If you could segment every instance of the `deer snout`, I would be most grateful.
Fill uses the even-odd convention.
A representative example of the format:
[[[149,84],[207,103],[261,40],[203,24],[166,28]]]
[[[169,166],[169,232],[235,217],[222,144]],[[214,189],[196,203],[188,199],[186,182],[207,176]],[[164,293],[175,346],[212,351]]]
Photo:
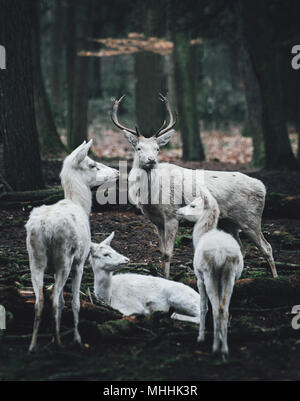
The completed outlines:
[[[127,264],[130,262],[130,259],[126,257],[124,257],[124,263]]]
[[[151,163],[155,163],[155,157],[153,156],[149,156],[148,158],[148,162]]]

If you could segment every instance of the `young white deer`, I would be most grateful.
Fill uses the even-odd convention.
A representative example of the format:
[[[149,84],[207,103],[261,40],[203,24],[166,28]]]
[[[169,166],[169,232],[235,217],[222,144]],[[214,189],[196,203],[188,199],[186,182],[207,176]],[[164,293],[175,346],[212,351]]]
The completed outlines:
[[[55,282],[53,293],[53,310],[55,322],[55,336],[57,344],[61,346],[60,331],[60,323],[62,310],[64,305],[63,288],[72,271],[72,286],[73,298],[72,305],[74,317],[74,342],[81,342],[78,330],[78,318],[80,306],[80,297],[79,293],[84,264],[89,253],[91,244],[89,218],[92,201],[91,187],[102,184],[104,181],[113,179],[118,176],[118,171],[96,162],[89,158],[87,154],[93,140],[86,143],[85,141],[64,160],[63,166],[60,176],[66,199],[60,201],[53,205],[34,208],[26,225],[27,237],[26,241],[29,258],[32,282],[36,298],[33,333],[29,351],[33,351],[36,347],[38,331],[44,303],[43,288],[44,273],[47,269],[55,274]]]
[[[94,275],[94,291],[96,298],[105,302],[125,315],[138,314],[149,314],[155,311],[161,311],[166,312],[173,310],[172,318],[190,322],[199,323],[199,306],[200,298],[198,293],[188,286],[178,282],[167,280],[162,278],[131,273],[113,275],[113,272],[120,267],[120,265],[128,263],[129,259],[115,251],[110,245],[115,233],[112,233],[109,237],[99,244],[92,243],[90,256],[89,259],[93,269]]]
[[[261,230],[261,222],[265,201],[266,191],[263,182],[238,172],[203,171],[204,175],[194,179],[192,174],[195,170],[185,169],[170,163],[159,163],[158,158],[159,148],[167,144],[174,132],[173,128],[177,121],[173,117],[167,98],[161,96],[161,100],[165,103],[170,118],[169,125],[164,124],[151,138],[144,138],[138,130],[129,129],[120,124],[117,117],[118,108],[124,96],[114,102],[112,120],[116,126],[122,130],[134,149],[134,157],[133,166],[128,178],[128,182],[135,182],[138,170],[145,173],[140,175],[139,190],[134,201],[157,228],[160,242],[160,248],[163,255],[165,267],[165,277],[169,277],[170,263],[173,252],[174,244],[178,227],[178,221],[176,217],[176,210],[192,201],[198,195],[193,195],[193,191],[205,184],[217,201],[220,209],[220,216],[222,227],[232,234],[235,239],[241,244],[239,237],[239,231],[243,231],[248,238],[253,241],[264,255],[270,266],[273,276],[277,276],[271,245],[265,239]],[[161,201],[155,202],[149,202],[149,197],[144,195],[149,189],[149,182],[153,192],[164,195],[168,190],[171,195],[169,205]],[[170,185],[163,185],[160,178],[169,176]]]
[[[197,278],[198,288],[200,296],[200,321],[198,342],[204,341],[205,337],[205,319],[207,311],[207,297],[210,301],[212,306],[214,325],[214,331],[213,352],[220,351],[225,357],[228,353],[227,334],[229,307],[235,281],[239,279],[243,269],[243,257],[238,243],[231,235],[222,231],[216,229],[219,215],[219,209],[216,201],[207,189],[202,188],[203,195],[184,207],[179,209],[177,212],[178,217],[195,223],[193,231],[193,243],[195,251],[194,256],[194,270]]]

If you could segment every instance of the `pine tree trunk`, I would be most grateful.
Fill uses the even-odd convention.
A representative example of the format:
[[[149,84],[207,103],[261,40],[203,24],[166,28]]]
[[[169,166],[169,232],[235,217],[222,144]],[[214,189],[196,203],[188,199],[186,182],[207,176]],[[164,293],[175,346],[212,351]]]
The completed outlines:
[[[200,137],[200,132],[197,111],[197,78],[197,57],[195,53],[197,51],[196,46],[191,46],[190,43],[189,33],[181,31],[183,32],[173,32],[175,69],[175,78],[180,129],[183,145],[183,160],[190,160],[201,161],[205,159],[204,152]]]
[[[33,43],[34,89],[34,100],[36,116],[36,120],[40,143],[41,153],[49,155],[50,154],[54,155],[66,150],[57,132],[51,109],[48,97],[46,91],[42,74],[40,55],[40,37],[39,14],[39,0],[35,0],[35,12],[33,18]]]
[[[33,13],[33,3],[15,0],[0,0],[0,32],[1,44],[5,46],[7,54],[7,69],[0,72],[0,130],[3,137],[4,147],[4,163],[5,177],[10,186],[15,190],[30,190],[39,189],[44,187],[39,149],[38,135],[35,118],[33,87],[32,37]]]
[[[242,9],[243,29],[247,47],[259,85],[261,93],[262,105],[263,130],[264,136],[266,160],[266,167],[272,169],[298,169],[299,167],[297,160],[293,155],[285,121],[281,90],[280,85],[280,78],[277,71],[277,61],[276,52],[273,42],[274,32],[267,2],[259,0],[242,1]]]

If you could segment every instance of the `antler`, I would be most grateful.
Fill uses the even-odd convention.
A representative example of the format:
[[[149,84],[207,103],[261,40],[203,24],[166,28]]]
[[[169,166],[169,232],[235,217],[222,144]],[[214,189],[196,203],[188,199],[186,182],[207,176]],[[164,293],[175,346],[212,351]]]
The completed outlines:
[[[163,124],[154,136],[158,137],[162,135],[174,127],[177,121],[177,115],[175,115],[175,118],[173,117],[169,103],[169,102],[166,96],[165,98],[160,92],[159,97],[159,99],[164,103],[169,114],[170,119],[169,123],[166,128],[165,126],[166,124],[166,119]]]
[[[119,128],[123,130],[125,130],[133,134],[138,137],[140,136],[137,126],[135,130],[127,128],[119,123],[117,116],[119,105],[125,97],[125,95],[123,95],[119,100],[115,100],[113,107],[112,113],[111,114],[111,118],[114,124]]]

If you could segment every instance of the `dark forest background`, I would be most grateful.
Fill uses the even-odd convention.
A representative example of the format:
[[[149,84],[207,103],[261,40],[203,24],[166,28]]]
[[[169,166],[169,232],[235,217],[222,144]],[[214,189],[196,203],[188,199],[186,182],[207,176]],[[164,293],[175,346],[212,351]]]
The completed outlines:
[[[6,69],[0,71],[0,127],[5,185],[15,190],[42,189],[44,185],[40,158],[61,154],[74,148],[87,138],[89,125],[96,119],[108,126],[112,99],[127,93],[127,100],[121,110],[124,120],[138,126],[146,137],[154,133],[163,121],[164,111],[158,99],[158,92],[168,93],[172,107],[178,111],[180,121],[176,128],[180,131],[183,147],[182,156],[183,160],[205,160],[205,148],[201,140],[201,130],[227,129],[233,124],[239,124],[242,135],[252,138],[253,150],[251,165],[275,169],[298,169],[300,150],[293,152],[289,133],[300,133],[299,93],[300,71],[292,68],[292,47],[300,42],[298,18],[300,6],[299,1],[267,0],[240,1],[234,0],[189,0],[184,2],[176,0],[101,0],[0,0],[0,44],[6,48]]]

